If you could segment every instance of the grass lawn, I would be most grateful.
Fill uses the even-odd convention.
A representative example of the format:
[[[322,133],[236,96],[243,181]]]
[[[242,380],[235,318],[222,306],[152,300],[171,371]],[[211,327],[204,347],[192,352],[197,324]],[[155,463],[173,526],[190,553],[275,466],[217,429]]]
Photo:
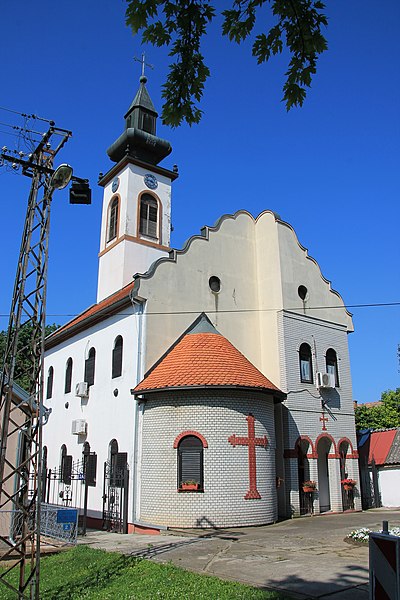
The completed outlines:
[[[159,564],[148,560],[129,557],[94,549],[84,546],[79,546],[69,551],[42,558],[40,563],[41,575],[40,600],[79,600],[83,599],[98,600],[131,600],[138,599],[153,600],[157,599],[236,600],[289,600],[289,597],[273,592],[267,592],[237,583],[223,581],[215,577],[195,574],[169,564]],[[15,595],[0,582],[0,599],[5,600],[15,600]],[[14,585],[18,579],[19,569],[17,568],[12,574]]]

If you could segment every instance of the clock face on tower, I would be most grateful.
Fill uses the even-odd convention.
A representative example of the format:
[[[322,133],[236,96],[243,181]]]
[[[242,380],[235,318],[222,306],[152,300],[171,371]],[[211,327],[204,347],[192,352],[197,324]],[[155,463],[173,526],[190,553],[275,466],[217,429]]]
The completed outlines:
[[[117,177],[115,177],[112,182],[112,192],[114,193],[118,190],[119,184],[119,178]]]
[[[144,182],[147,187],[152,190],[154,190],[158,187],[158,183],[156,177],[152,174],[146,174],[144,177]]]

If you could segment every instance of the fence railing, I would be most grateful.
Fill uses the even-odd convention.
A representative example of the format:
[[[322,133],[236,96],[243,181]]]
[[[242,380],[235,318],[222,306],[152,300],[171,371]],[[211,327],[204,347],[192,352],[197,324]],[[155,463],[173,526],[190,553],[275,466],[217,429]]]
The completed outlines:
[[[75,545],[77,543],[78,525],[78,510],[41,503],[40,532],[41,536],[57,540],[65,544]],[[8,539],[11,545],[19,540],[23,534],[22,530],[24,522],[22,512],[17,510],[0,510],[0,534]],[[34,512],[31,513],[32,523],[36,516]]]

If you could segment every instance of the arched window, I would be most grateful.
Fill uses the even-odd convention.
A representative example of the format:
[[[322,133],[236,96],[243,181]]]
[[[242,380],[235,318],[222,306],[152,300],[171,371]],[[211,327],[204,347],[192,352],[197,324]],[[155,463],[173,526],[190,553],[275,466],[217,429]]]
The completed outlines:
[[[71,485],[72,465],[72,455],[67,455],[67,448],[65,444],[61,445],[60,458],[60,481],[67,485]]]
[[[157,230],[158,226],[158,204],[156,199],[151,195],[146,193],[141,196],[140,205],[140,220],[139,233],[146,236],[154,238],[158,238]]]
[[[64,392],[66,393],[70,393],[71,391],[72,375],[73,361],[71,357],[69,357],[66,364],[65,379],[65,385]]]
[[[112,355],[112,378],[120,377],[122,373],[122,367],[123,345],[123,338],[119,335],[115,340]]]
[[[88,384],[90,386],[94,384],[95,372],[95,363],[96,351],[93,346],[89,351],[88,356],[85,362],[85,368],[84,379]]]
[[[337,387],[339,386],[338,367],[337,356],[336,351],[331,348],[327,350],[326,355],[326,371],[329,373],[333,374],[335,378],[335,386]]]
[[[54,370],[52,366],[50,366],[48,370],[47,380],[46,399],[51,399],[52,397],[53,390],[53,386]]]
[[[182,438],[178,446],[178,489],[182,488],[182,484],[188,482],[193,482],[198,484],[198,489],[202,490],[204,485],[203,474],[203,443],[197,436],[189,435]]]
[[[303,343],[300,347],[299,351],[300,371],[300,376],[301,382],[309,383],[313,383],[312,357],[311,351],[311,347],[307,343]]]
[[[111,202],[109,207],[108,222],[107,243],[117,237],[118,225],[119,200],[116,196]]]
[[[109,444],[109,477],[110,485],[117,488],[118,482],[118,443],[116,439],[112,439]]]

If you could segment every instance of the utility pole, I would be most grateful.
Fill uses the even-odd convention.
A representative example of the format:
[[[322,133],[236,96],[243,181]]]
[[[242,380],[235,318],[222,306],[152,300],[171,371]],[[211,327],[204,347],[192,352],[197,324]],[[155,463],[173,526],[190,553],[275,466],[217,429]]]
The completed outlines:
[[[66,186],[71,179],[86,187],[86,203],[90,203],[90,191],[87,180],[72,177],[72,168],[64,164],[54,170],[53,165],[55,157],[72,135],[70,131],[55,127],[54,121],[48,121],[49,128],[30,155],[20,152],[15,157],[4,147],[0,153],[0,164],[10,163],[14,169],[22,168],[22,174],[32,179],[15,280],[3,365],[0,376],[0,543],[6,550],[2,558],[11,560],[11,565],[0,577],[0,582],[15,592],[18,599],[39,600],[40,552],[40,507],[42,499],[42,426],[46,416],[43,404],[43,363],[45,328],[48,251],[50,224],[50,211],[53,192]],[[13,391],[17,366],[21,368],[29,398],[28,402],[18,402]],[[19,584],[11,583],[8,574],[19,568]],[[23,338],[24,348],[19,344]]]

